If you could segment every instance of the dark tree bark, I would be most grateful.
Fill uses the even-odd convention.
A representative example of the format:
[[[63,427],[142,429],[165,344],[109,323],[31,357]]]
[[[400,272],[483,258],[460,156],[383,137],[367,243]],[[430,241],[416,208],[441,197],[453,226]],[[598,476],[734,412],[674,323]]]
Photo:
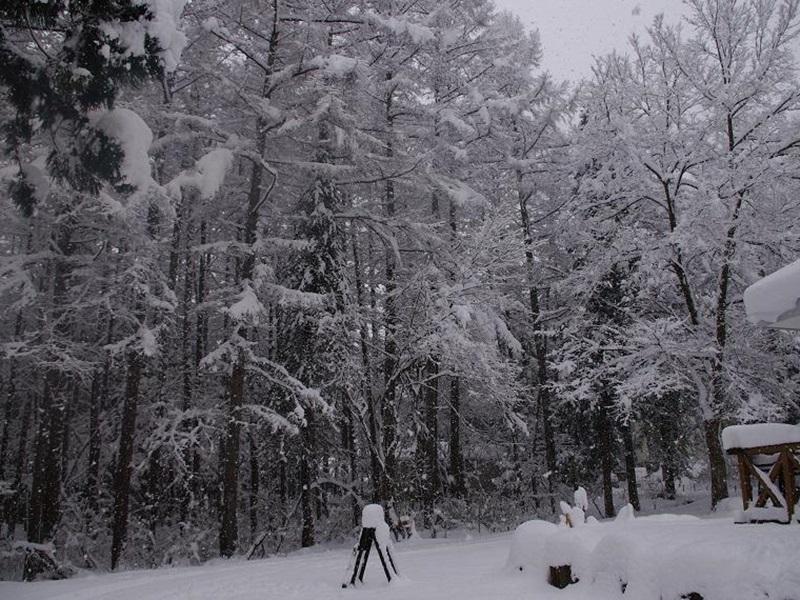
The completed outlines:
[[[8,393],[4,394],[6,398],[3,412],[2,431],[0,435],[0,480],[5,479],[6,469],[6,463],[11,424],[16,416],[15,394]],[[10,375],[13,375],[13,364],[10,368]],[[4,388],[2,391],[6,391]]]
[[[220,555],[226,557],[230,557],[235,553],[238,543],[238,535],[237,512],[239,479],[238,466],[240,451],[240,410],[244,385],[244,358],[239,358],[230,377],[227,407],[227,417],[223,439],[223,443],[221,459],[222,481],[222,500],[220,509],[221,517],[219,539]]]
[[[9,539],[14,539],[16,526],[20,516],[20,510],[24,504],[23,489],[23,480],[25,473],[26,458],[29,454],[28,449],[28,431],[31,424],[34,403],[35,399],[31,398],[25,404],[23,409],[17,451],[14,464],[14,493],[7,501],[7,508],[5,514]]]
[[[89,510],[93,513],[97,511],[99,503],[99,470],[101,450],[101,444],[99,424],[100,406],[100,392],[101,376],[99,370],[93,375],[89,396],[88,450],[87,463],[85,496]]]
[[[251,431],[249,438],[250,479],[249,511],[250,531],[251,541],[254,540],[258,532],[258,502],[260,490],[260,475],[259,454],[254,435]]]
[[[377,503],[381,501],[381,481],[382,475],[380,458],[381,444],[378,436],[377,419],[375,401],[372,390],[372,373],[370,361],[366,325],[362,323],[359,328],[360,341],[361,361],[364,372],[361,385],[362,396],[367,415],[367,423],[368,447],[370,459],[370,469],[372,488],[372,502]],[[352,236],[352,245],[357,306],[362,309],[365,305],[357,230],[353,227]],[[373,326],[373,331],[377,330]]]
[[[301,454],[299,462],[299,483],[301,487],[300,495],[301,519],[301,546],[305,548],[315,545],[315,526],[313,504],[314,493],[312,472],[313,468],[313,440],[314,434],[312,422],[309,420],[308,424],[301,432],[302,443]]]
[[[613,447],[613,420],[611,414],[613,407],[613,399],[605,389],[600,392],[600,400],[598,404],[596,417],[597,425],[598,444],[601,466],[605,517],[610,518],[616,515],[613,498],[613,486],[612,477],[614,464]]]
[[[57,367],[47,368],[44,378],[44,389],[39,410],[39,425],[37,433],[36,452],[28,517],[28,537],[30,541],[40,544],[50,539],[60,516],[61,460],[64,408],[65,376]],[[52,294],[50,316],[56,325],[55,332],[56,336],[65,336],[67,325],[65,320],[61,318],[65,309],[67,297],[67,289],[70,267],[64,259],[73,253],[72,236],[73,222],[68,216],[55,233],[51,241],[54,247],[58,249],[60,257],[52,262]]]
[[[425,455],[424,459],[426,479],[424,501],[432,523],[433,522],[435,506],[440,494],[441,485],[439,473],[438,448],[438,387],[439,365],[432,357],[428,357],[424,370],[424,381],[422,394],[424,402],[425,436]]]
[[[382,475],[381,500],[386,503],[393,498],[396,473],[396,438],[397,400],[396,380],[397,358],[397,344],[396,339],[398,319],[394,296],[396,289],[395,272],[396,266],[393,248],[387,248],[385,260],[385,273],[386,291],[384,307],[385,315],[385,332],[383,373],[384,377],[384,389],[382,406],[384,467]],[[393,141],[394,117],[393,108],[394,86],[387,93],[384,100],[387,131],[386,157],[390,162],[394,156]],[[392,219],[395,214],[395,194],[394,181],[388,178],[385,183],[384,196],[384,209],[386,217]],[[386,81],[391,80],[393,74],[390,72],[386,74]]]
[[[711,477],[712,509],[722,499],[728,497],[727,478],[727,472],[724,454],[721,443],[721,423],[719,418],[714,418],[704,421],[704,427],[705,439],[709,454],[709,460]]]
[[[52,370],[46,375],[40,410],[30,503],[28,526],[28,540],[37,543],[44,543],[51,539],[60,516],[61,460],[64,402],[56,396],[53,389],[60,386],[60,374]]]
[[[133,467],[132,462],[138,404],[139,389],[142,366],[142,357],[138,349],[129,353],[128,360],[124,400],[120,430],[120,435],[114,477],[114,510],[112,532],[111,559],[111,566],[112,570],[117,567],[126,543],[127,536],[131,481]]]
[[[552,424],[550,391],[548,385],[547,356],[547,345],[541,322],[540,292],[535,282],[535,258],[533,252],[533,240],[527,202],[533,194],[524,190],[522,171],[516,171],[518,198],[523,234],[529,289],[529,302],[532,333],[528,351],[535,361],[535,383],[537,387],[537,399],[542,418],[545,453],[545,462],[548,473],[547,481],[551,510],[555,513],[555,501],[554,490],[558,481],[555,440]]]
[[[228,400],[222,460],[222,497],[219,542],[221,556],[230,557],[235,553],[238,541],[237,509],[239,480],[238,473],[238,466],[240,447],[240,413],[245,391],[245,381],[246,359],[242,350],[235,359],[228,383]],[[242,230],[243,242],[248,249],[242,261],[236,282],[249,281],[253,275],[255,263],[255,256],[252,247],[256,240],[259,210],[269,193],[269,189],[263,197],[262,185],[265,168],[260,162],[254,161],[251,170],[245,217]],[[271,85],[272,68],[276,59],[278,40],[278,0],[273,0],[272,26],[268,49],[267,68],[264,77],[262,96],[268,98],[272,90]],[[256,153],[259,159],[263,157],[266,146],[266,130],[268,123],[264,117],[259,117],[256,122],[257,139],[256,146]],[[247,336],[244,328],[239,328],[238,335],[246,342]]]
[[[636,478],[636,468],[635,446],[631,422],[622,424],[621,429],[625,450],[624,454],[627,484],[628,494],[628,501],[637,512],[641,509]]]
[[[675,499],[676,495],[676,477],[674,465],[669,459],[662,464],[662,473],[665,489],[665,497],[668,499]]]
[[[452,486],[451,491],[454,496],[459,497],[463,496],[466,492],[463,467],[463,459],[461,445],[461,403],[460,380],[458,377],[452,377],[450,381],[450,437],[449,442],[450,476],[452,479]]]

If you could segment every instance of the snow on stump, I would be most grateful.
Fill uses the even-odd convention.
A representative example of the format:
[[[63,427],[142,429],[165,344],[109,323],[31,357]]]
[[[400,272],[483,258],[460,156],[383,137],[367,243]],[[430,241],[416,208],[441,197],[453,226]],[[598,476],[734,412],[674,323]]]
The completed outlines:
[[[529,571],[534,572],[544,580],[547,574],[547,567],[545,555],[545,543],[547,538],[559,529],[555,524],[541,520],[530,520],[518,526],[513,535],[507,563],[507,567],[521,571]]]
[[[743,511],[736,521],[752,523],[771,522],[790,523],[800,494],[797,488],[797,478],[800,473],[800,427],[792,425],[771,423],[729,426],[722,431],[722,442],[726,453],[737,457],[743,507]],[[756,489],[752,484],[752,479],[756,480]]]

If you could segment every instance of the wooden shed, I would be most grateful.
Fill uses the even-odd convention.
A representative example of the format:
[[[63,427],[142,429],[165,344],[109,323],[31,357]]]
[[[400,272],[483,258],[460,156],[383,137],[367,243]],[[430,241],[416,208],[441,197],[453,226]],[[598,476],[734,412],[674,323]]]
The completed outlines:
[[[743,507],[741,522],[771,522],[790,523],[794,516],[797,501],[800,496],[800,457],[800,427],[786,424],[762,423],[727,427],[723,430],[722,439],[726,453],[737,457]]]

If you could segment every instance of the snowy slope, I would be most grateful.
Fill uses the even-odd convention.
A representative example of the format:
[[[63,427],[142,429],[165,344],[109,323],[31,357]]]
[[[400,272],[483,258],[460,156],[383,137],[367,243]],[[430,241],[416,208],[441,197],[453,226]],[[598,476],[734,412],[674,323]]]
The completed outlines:
[[[593,593],[588,596],[581,590],[559,591],[537,582],[529,575],[504,570],[510,544],[510,534],[465,541],[439,540],[420,540],[415,543],[397,544],[396,553],[404,579],[387,586],[376,556],[371,556],[364,586],[357,589],[341,590],[341,585],[349,558],[349,551],[342,549],[323,552],[296,553],[288,557],[245,562],[238,561],[195,567],[126,572],[54,582],[39,582],[31,584],[0,582],[0,598],[11,600],[324,600],[332,599],[431,600],[474,600],[549,599],[574,600],[591,597],[595,600],[604,600]]]

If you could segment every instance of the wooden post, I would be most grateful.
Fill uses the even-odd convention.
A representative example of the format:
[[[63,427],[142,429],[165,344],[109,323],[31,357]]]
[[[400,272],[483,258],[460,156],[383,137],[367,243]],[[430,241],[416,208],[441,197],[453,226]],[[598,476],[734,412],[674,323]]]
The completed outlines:
[[[752,491],[749,473],[746,462],[746,456],[742,453],[738,453],[737,457],[738,461],[738,466],[742,496],[743,510],[747,510],[752,499]]]
[[[795,480],[793,462],[790,456],[791,450],[787,448],[780,453],[779,461],[782,462],[784,495],[786,503],[788,522],[792,523],[795,501]]]

